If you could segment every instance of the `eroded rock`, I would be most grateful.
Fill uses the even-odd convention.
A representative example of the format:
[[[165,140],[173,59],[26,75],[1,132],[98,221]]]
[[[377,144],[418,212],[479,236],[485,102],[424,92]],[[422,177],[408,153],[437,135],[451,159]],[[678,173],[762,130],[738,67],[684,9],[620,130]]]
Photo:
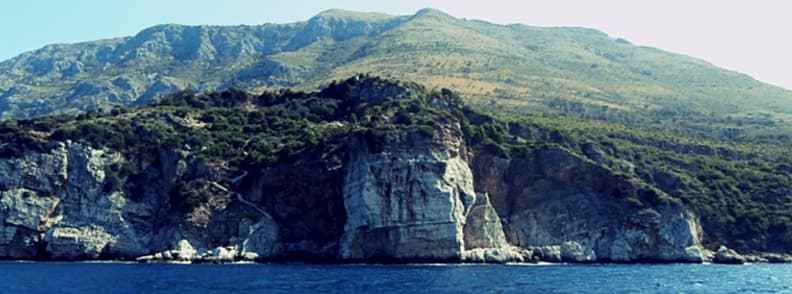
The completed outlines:
[[[561,148],[551,148],[542,150],[535,150],[526,156],[505,160],[497,157],[477,156],[473,167],[478,173],[476,188],[489,194],[497,214],[501,217],[508,242],[517,246],[544,248],[537,251],[538,258],[546,261],[565,260],[578,262],[607,261],[627,262],[632,261],[701,262],[700,242],[701,232],[697,219],[678,202],[644,184],[616,176],[607,169]],[[552,246],[559,246],[558,254],[551,250]]]
[[[108,246],[116,242],[117,238],[107,233],[103,228],[94,226],[88,226],[77,228],[63,227],[55,228],[49,231],[46,236],[47,246],[46,250],[54,259],[63,260],[88,259],[97,259]]]
[[[246,229],[247,235],[241,245],[241,254],[245,256],[244,259],[252,260],[253,259],[262,259],[271,258],[277,254],[277,249],[278,233],[279,229],[277,224],[271,218],[265,217],[256,223],[251,225],[243,223],[240,226],[241,235]]]
[[[746,258],[740,254],[735,251],[724,246],[721,246],[715,254],[713,259],[713,263],[730,264],[743,264],[746,262]]]
[[[464,234],[465,250],[471,250],[481,248],[497,248],[506,247],[509,245],[506,240],[500,218],[490,202],[489,197],[486,193],[481,193],[476,195],[475,203],[470,208],[465,221],[464,230]]]
[[[339,255],[342,260],[361,260],[374,259],[397,260],[460,261],[464,247],[464,232],[465,212],[475,199],[472,174],[466,162],[460,157],[464,151],[458,128],[445,128],[434,135],[447,139],[439,142],[417,132],[399,132],[389,133],[383,138],[385,150],[372,150],[363,139],[352,143],[352,152],[344,187],[344,202],[348,215]]]
[[[23,227],[32,230],[44,231],[50,222],[55,220],[50,219],[60,199],[53,197],[40,197],[33,191],[22,188],[18,189],[5,191],[0,192],[0,211],[4,211],[0,215],[5,215],[5,224]]]

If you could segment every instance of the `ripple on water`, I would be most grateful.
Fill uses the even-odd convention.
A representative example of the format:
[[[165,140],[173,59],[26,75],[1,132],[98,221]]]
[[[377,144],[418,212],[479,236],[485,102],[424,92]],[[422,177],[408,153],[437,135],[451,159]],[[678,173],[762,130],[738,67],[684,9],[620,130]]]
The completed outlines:
[[[746,266],[716,265],[564,265],[542,266],[507,265],[305,265],[295,264],[193,265],[94,263],[32,263],[0,262],[0,293],[37,293],[46,292],[75,293],[134,293],[150,292],[163,293],[209,292],[214,293],[264,292],[269,293],[449,293],[474,292],[603,293],[666,292],[679,293],[789,292],[792,281],[792,265],[780,264],[757,264]]]

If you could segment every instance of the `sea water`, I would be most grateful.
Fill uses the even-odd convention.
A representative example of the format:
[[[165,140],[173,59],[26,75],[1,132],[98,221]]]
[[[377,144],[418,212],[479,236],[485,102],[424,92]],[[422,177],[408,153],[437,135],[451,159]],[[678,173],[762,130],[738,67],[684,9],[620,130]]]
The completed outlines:
[[[298,264],[193,264],[71,263],[0,262],[0,292],[5,293],[494,293],[758,293],[792,292],[792,264],[694,265],[678,264],[656,265],[392,265],[320,265]]]

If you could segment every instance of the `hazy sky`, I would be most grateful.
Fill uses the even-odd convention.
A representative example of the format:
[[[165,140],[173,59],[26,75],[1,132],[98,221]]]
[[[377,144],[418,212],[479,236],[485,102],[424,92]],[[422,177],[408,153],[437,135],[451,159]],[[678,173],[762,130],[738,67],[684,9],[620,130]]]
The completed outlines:
[[[666,0],[662,1],[592,0],[505,1],[497,0],[473,1],[445,0],[429,1],[407,0],[390,1],[370,0],[310,1],[300,0],[73,0],[10,0],[0,2],[0,61],[51,43],[67,43],[128,35],[132,35],[146,27],[163,23],[196,24],[251,24],[291,22],[305,20],[319,12],[331,8],[383,12],[391,14],[412,14],[422,7],[434,7],[460,18],[479,19],[497,23],[520,23],[537,26],[579,26],[599,29],[614,37],[624,38],[635,44],[650,46],[705,59],[719,66],[746,73],[760,80],[792,89],[792,16],[792,2],[781,0],[724,1],[704,0]]]

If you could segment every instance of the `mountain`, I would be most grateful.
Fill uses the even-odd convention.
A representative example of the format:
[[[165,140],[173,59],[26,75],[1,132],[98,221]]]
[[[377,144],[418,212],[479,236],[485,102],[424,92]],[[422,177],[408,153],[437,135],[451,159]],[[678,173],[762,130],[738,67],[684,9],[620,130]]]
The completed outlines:
[[[792,261],[792,163],[789,140],[790,92],[695,59],[634,45],[593,30],[577,28],[537,28],[457,19],[430,8],[408,17],[330,10],[302,23],[235,27],[162,25],[130,37],[69,45],[51,45],[0,64],[0,259],[118,259],[215,261],[237,259],[289,261],[493,261],[654,262],[745,261],[728,247],[749,255],[749,261]],[[355,72],[374,72],[383,78]]]
[[[704,61],[647,47],[636,46],[593,29],[532,27],[523,25],[499,25],[473,20],[458,19],[436,10],[424,9],[411,16],[400,16],[332,10],[324,12],[304,22],[235,27],[162,25],[146,29],[134,36],[74,44],[50,45],[0,63],[0,118],[24,118],[55,113],[70,113],[114,105],[142,105],[155,98],[187,88],[198,91],[221,90],[230,87],[259,91],[266,88],[289,87],[306,90],[362,72],[421,82],[430,87],[454,88],[474,106],[499,111],[552,115],[625,124],[645,129],[734,141],[790,142],[792,115],[792,92],[759,82],[745,75],[715,67]]]

